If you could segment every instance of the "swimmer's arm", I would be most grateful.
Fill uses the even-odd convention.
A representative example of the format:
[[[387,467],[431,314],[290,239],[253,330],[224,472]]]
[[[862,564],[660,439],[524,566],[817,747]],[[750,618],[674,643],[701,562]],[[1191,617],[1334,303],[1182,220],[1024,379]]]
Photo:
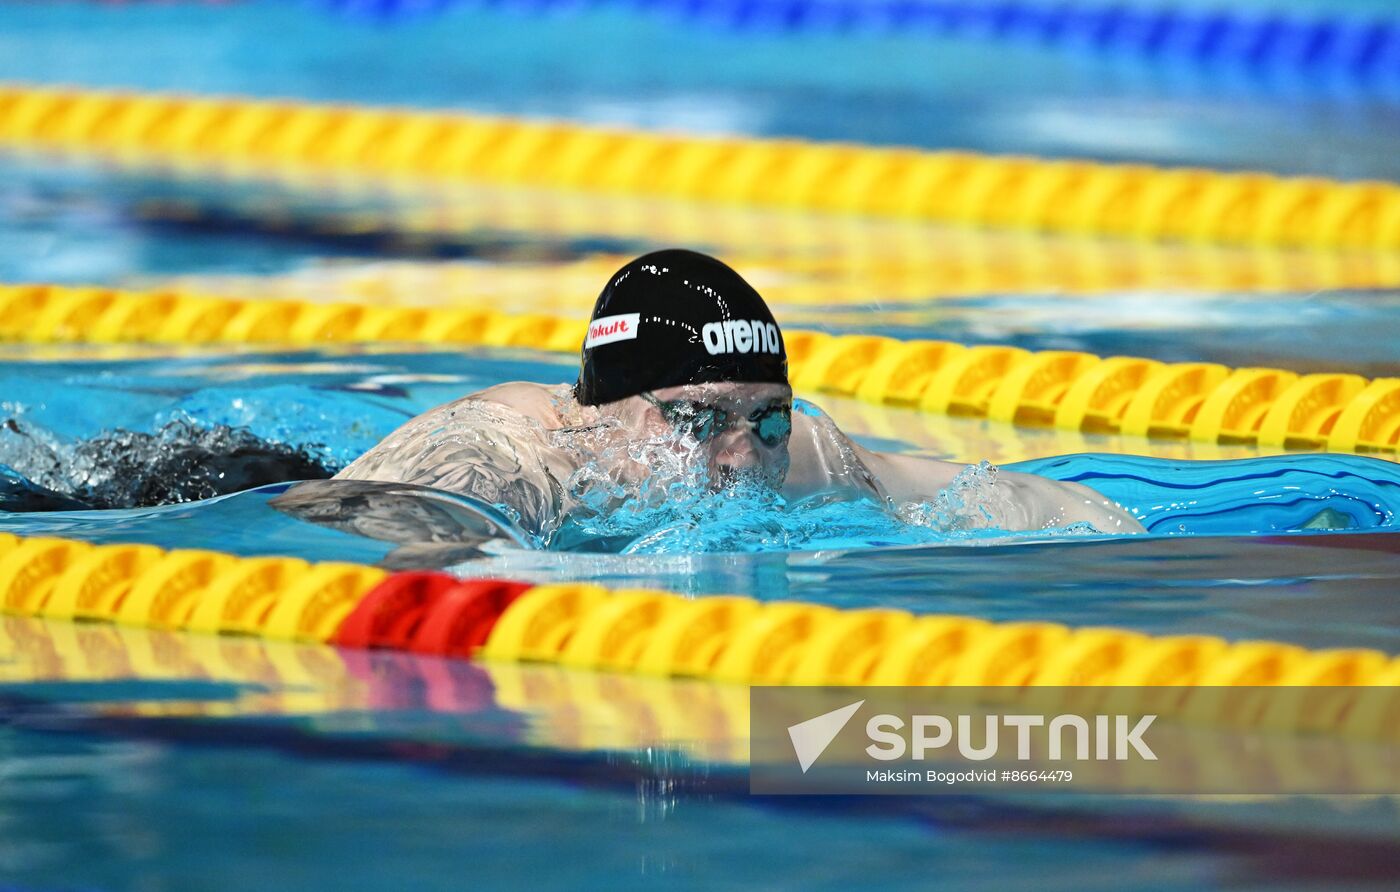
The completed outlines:
[[[875,475],[887,495],[896,502],[929,501],[949,485],[966,465],[930,458],[881,452],[867,449],[852,441],[851,445],[859,459]]]
[[[790,464],[783,493],[793,499],[816,493],[831,493],[851,497],[866,496],[903,502],[929,500],[948,485],[965,466],[936,460],[876,452],[861,447],[840,430],[829,416],[814,406],[805,404],[793,413],[793,429],[789,443]]]
[[[810,406],[793,414],[794,426],[790,444],[790,466],[783,494],[796,498],[818,492],[886,498],[897,504],[930,502],[949,486],[966,465],[931,458],[879,452],[862,447],[846,436],[824,412]],[[1140,524],[1119,506],[1086,486],[1015,472],[999,471],[997,487],[1005,494],[989,524],[1008,530],[1046,529],[1084,522],[1105,533],[1144,532]]]
[[[1088,523],[1102,533],[1144,533],[1140,523],[1118,505],[1089,487],[1018,472],[998,470],[997,486],[1007,491],[1010,516],[998,518],[996,524],[1004,529],[1043,529],[1061,527],[1077,523]],[[876,452],[853,443],[857,455],[876,476],[890,498],[899,503],[924,502],[934,499],[964,469],[964,465],[922,457]]]

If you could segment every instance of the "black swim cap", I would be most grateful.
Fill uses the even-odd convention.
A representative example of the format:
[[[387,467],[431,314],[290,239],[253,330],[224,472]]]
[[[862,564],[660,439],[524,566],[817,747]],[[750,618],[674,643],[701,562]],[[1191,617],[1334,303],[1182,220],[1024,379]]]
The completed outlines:
[[[653,390],[680,385],[717,382],[787,383],[787,361],[782,335],[762,298],[737,272],[715,258],[687,250],[672,249],[650,253],[628,263],[613,276],[596,301],[582,353],[582,364],[575,395],[582,405],[598,405]]]

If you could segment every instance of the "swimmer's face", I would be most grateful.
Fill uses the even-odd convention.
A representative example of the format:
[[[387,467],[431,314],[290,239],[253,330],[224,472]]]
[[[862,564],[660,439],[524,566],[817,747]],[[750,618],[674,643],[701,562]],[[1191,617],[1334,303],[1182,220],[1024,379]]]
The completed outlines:
[[[720,489],[739,476],[752,476],[775,489],[780,487],[788,472],[792,397],[791,389],[783,384],[717,383],[664,388],[629,400],[631,411],[639,414],[644,435],[650,438],[671,438],[677,451],[689,450],[704,463],[713,486]]]

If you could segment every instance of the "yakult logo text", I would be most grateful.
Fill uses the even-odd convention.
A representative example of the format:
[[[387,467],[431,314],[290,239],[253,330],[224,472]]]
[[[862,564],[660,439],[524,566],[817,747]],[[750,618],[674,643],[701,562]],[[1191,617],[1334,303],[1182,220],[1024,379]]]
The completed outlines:
[[[640,313],[631,313],[597,318],[590,324],[585,343],[585,349],[624,340],[635,339],[638,335]]]
[[[776,325],[758,320],[732,320],[708,323],[702,327],[702,335],[706,348],[710,354],[763,352],[777,354],[782,350],[780,336]]]

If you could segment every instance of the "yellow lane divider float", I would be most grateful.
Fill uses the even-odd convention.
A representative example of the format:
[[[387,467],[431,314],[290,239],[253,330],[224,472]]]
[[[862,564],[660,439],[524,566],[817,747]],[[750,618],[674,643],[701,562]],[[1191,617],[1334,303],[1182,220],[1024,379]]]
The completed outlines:
[[[1128,435],[1346,452],[1392,453],[1400,450],[1400,378],[1367,379],[1355,374],[1300,374],[1273,368],[1234,368],[1212,363],[1166,363],[1144,358],[1099,356],[1071,351],[1032,351],[1006,346],[964,346],[953,343],[795,330],[785,333],[794,387],[935,413],[980,417],[1013,424]],[[46,343],[61,342],[201,344],[238,343],[399,342],[519,347],[573,353],[581,347],[586,321],[543,314],[510,314],[482,308],[413,308],[271,300],[244,300],[170,290],[136,291],[43,285],[0,286],[0,340]]]
[[[0,651],[14,656],[0,665],[0,681],[19,682],[202,678],[239,684],[232,697],[124,701],[115,711],[119,716],[225,718],[294,713],[305,727],[332,732],[401,731],[400,710],[427,710],[460,716],[504,709],[530,715],[511,738],[522,745],[585,751],[676,749],[707,763],[742,765],[752,758],[750,688],[706,679],[573,670],[546,662],[424,660],[393,651],[297,644],[244,636],[205,636],[100,623],[79,623],[12,616],[0,617]],[[1179,792],[1183,789],[1231,789],[1239,786],[1238,760],[1219,757],[1223,748],[1248,747],[1251,777],[1287,777],[1302,765],[1328,767],[1321,780],[1328,785],[1340,777],[1373,781],[1375,790],[1394,788],[1397,768],[1391,747],[1377,744],[1375,736],[1299,734],[1281,725],[1299,712],[1282,708],[1290,696],[1306,700],[1308,714],[1390,700],[1384,688],[1227,688],[1205,691],[1189,688],[1008,688],[928,692],[927,699],[961,710],[975,703],[1019,711],[1076,709],[1166,712],[1162,705],[1181,694],[1202,695],[1194,710],[1173,720],[1171,751],[1191,757],[1173,760],[1173,772],[1133,772],[1131,783],[1136,792]],[[1248,721],[1216,722],[1222,699]],[[771,702],[764,708],[767,721],[776,720]],[[1346,728],[1328,718],[1320,728]]]
[[[1346,710],[1298,711],[1306,700],[1284,696],[1252,713],[1248,721],[1293,728],[1400,739],[1400,659],[1369,649],[1312,650],[1272,641],[1231,642],[1207,635],[1153,636],[1117,628],[1072,628],[1049,622],[991,622],[971,617],[915,614],[893,609],[841,609],[799,602],[765,603],[739,596],[688,597],[642,589],[612,591],[589,584],[539,585],[492,580],[465,580],[436,572],[389,572],[343,562],[314,564],[291,558],[242,558],[201,550],[163,550],[147,545],[97,545],[61,539],[0,534],[0,605],[7,614],[36,618],[95,621],[167,630],[199,631],[512,662],[539,662],[586,670],[704,679],[740,684],[1001,687],[1329,687],[1389,688],[1369,695],[1362,689]],[[1209,719],[1237,725],[1241,717],[1223,713]],[[1198,717],[1199,708],[1183,702],[1182,713]]]
[[[132,211],[142,219],[187,223],[207,218],[276,235],[296,234],[382,245],[399,252],[456,244],[475,233],[521,232],[533,238],[597,239],[610,236],[640,244],[694,245],[723,257],[759,287],[769,303],[780,306],[885,305],[985,295],[1121,296],[1124,291],[1163,291],[1177,298],[1199,294],[1281,292],[1305,295],[1324,290],[1400,287],[1400,251],[1173,243],[981,229],[846,215],[838,216],[539,190],[465,187],[405,195],[376,208],[297,210],[297,198],[257,190],[248,198],[222,196],[210,207],[182,195],[179,201],[143,200]],[[192,276],[179,279],[193,289],[229,294],[253,290],[326,294],[331,288],[349,298],[384,304],[447,304],[501,294],[533,309],[573,312],[590,303],[598,284],[634,255],[594,253],[577,260],[499,264],[410,260],[343,263],[275,276]]]
[[[1001,156],[790,140],[701,137],[469,114],[319,105],[280,101],[142,94],[14,85],[0,89],[0,145],[225,168],[359,174],[524,185],[1005,227],[1189,241],[1380,248],[1400,248],[1400,186],[1383,182],[1345,182],[1318,178]]]

